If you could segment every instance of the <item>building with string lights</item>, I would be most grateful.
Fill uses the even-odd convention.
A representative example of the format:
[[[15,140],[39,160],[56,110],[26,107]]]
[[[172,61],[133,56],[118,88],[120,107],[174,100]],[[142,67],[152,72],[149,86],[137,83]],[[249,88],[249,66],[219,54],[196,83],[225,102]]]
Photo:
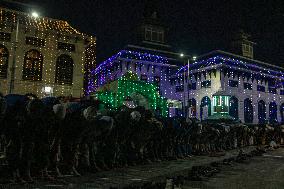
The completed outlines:
[[[161,98],[166,98],[168,103],[173,107],[173,111],[179,110],[181,107],[181,101],[170,98],[176,93],[169,88],[170,77],[177,72],[180,65],[183,65],[183,61],[180,57],[180,53],[174,52],[169,44],[167,44],[167,30],[165,26],[159,22],[158,16],[156,12],[151,12],[146,14],[145,17],[135,32],[137,41],[132,44],[127,45],[125,48],[99,65],[92,72],[93,78],[89,83],[88,93],[92,93],[97,92],[101,99],[116,107],[121,104],[124,99],[130,96],[140,101],[147,101],[151,104],[152,109],[157,109],[165,114],[164,100],[156,100]],[[138,81],[136,81],[123,82],[129,84],[120,88],[119,85],[112,84],[124,77],[122,76],[134,73]],[[113,94],[123,94],[122,97],[117,98]],[[152,88],[153,84],[156,88],[153,92]],[[148,84],[145,85],[140,82],[141,81]],[[157,93],[157,96],[151,93]],[[142,96],[147,98],[143,100]],[[122,83],[121,80],[118,84]],[[138,92],[141,95],[137,95]]]
[[[230,119],[239,120],[245,123],[269,123],[284,122],[284,68],[263,62],[254,59],[253,43],[247,34],[240,32],[232,42],[231,53],[218,50],[198,57],[193,62],[192,58],[186,65],[179,57],[178,59],[179,54],[169,50],[170,46],[165,43],[166,30],[157,20],[156,12],[154,13],[140,26],[139,33],[142,43],[135,45],[128,45],[122,50],[110,58],[100,64],[97,68],[92,71],[93,79],[89,84],[89,92],[96,92],[98,98],[115,107],[123,104],[122,101],[141,101],[141,95],[147,100],[151,102],[160,97],[167,102],[167,112],[167,116],[178,116],[195,117],[201,120],[220,119]],[[136,80],[130,79],[127,85],[121,85],[121,80],[127,80],[124,75],[135,74]],[[162,105],[157,102],[151,107],[155,110],[165,109],[164,103]],[[156,90],[151,90],[146,85],[155,85]],[[154,93],[159,94],[153,99],[150,95]],[[141,84],[142,81],[147,84]],[[142,105],[139,102],[135,104]]]
[[[242,56],[222,51],[214,51],[199,57],[198,60],[188,66],[181,68],[172,78],[172,90],[176,89],[178,99],[182,99],[185,90],[187,94],[186,108],[187,110],[187,116],[196,117],[202,120],[209,119],[216,114],[223,115],[227,115],[240,120],[245,123],[251,123],[258,124],[284,122],[284,68],[255,60],[246,56]],[[185,82],[182,82],[185,74]]]
[[[96,38],[82,33],[75,29],[66,21],[39,16],[36,14],[29,14],[4,8],[0,8],[0,88],[2,93],[7,94],[11,93],[20,94],[32,93],[40,97],[49,96],[67,96],[80,97],[84,95],[87,89],[91,69],[95,68],[96,58]]]

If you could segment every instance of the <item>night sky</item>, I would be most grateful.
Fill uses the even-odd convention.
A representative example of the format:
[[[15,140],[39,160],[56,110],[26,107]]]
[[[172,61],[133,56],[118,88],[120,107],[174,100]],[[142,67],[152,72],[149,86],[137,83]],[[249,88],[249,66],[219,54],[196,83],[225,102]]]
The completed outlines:
[[[175,51],[198,55],[217,49],[224,49],[229,43],[229,39],[233,32],[242,29],[252,35],[252,39],[258,44],[255,48],[255,55],[256,59],[279,65],[284,66],[284,0],[241,0],[237,1],[231,0],[197,0],[193,1],[189,0],[156,0],[158,6],[150,5],[152,8],[156,9],[163,23],[169,27],[170,34],[169,40]],[[29,3],[37,6],[41,15],[66,20],[74,27],[80,31],[97,36],[97,60],[100,62],[117,52],[130,42],[135,28],[142,19],[146,0],[41,0],[22,0],[21,2]]]

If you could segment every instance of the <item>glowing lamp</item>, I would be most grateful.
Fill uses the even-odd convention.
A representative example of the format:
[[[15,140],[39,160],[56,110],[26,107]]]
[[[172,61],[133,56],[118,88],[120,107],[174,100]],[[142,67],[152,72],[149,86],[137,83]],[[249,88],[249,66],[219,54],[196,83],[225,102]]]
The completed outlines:
[[[39,14],[37,12],[33,12],[31,13],[32,17],[37,18],[39,17]]]

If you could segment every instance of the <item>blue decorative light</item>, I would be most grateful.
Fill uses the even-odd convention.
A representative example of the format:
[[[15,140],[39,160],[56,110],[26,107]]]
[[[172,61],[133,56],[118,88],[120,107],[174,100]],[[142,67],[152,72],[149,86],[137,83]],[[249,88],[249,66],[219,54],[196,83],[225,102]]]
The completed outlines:
[[[255,65],[249,62],[244,62],[246,61],[239,60],[232,58],[221,56],[214,56],[214,57],[203,60],[193,63],[188,66],[187,65],[182,67],[177,71],[176,75],[178,75],[182,72],[186,72],[188,68],[192,71],[192,70],[196,70],[210,66],[217,65],[223,65],[230,68],[235,69],[240,69],[257,72],[257,74],[265,74],[270,75],[274,77],[284,77],[284,72],[278,70],[282,68],[280,68],[277,70],[273,70],[273,65],[269,65],[272,66],[268,68],[269,64],[262,63],[261,65]]]
[[[115,55],[111,57],[99,65],[96,69],[92,71],[92,74],[96,75],[97,74],[103,70],[105,70],[108,68],[112,67],[117,59],[120,58],[129,59],[133,59],[138,60],[151,62],[156,63],[164,64],[168,63],[168,62],[167,58],[161,56],[149,54],[147,53],[143,53],[132,51],[126,50],[122,50]]]

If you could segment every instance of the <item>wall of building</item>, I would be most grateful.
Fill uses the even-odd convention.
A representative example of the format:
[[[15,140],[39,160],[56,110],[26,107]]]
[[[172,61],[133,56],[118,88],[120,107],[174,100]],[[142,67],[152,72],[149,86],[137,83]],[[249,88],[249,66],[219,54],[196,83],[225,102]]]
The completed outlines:
[[[203,98],[207,96],[211,101],[211,112],[213,112],[212,99],[213,101],[213,94],[221,90],[225,93],[230,95],[238,99],[238,116],[241,121],[245,123],[244,103],[245,99],[249,99],[252,101],[253,111],[253,119],[252,123],[256,124],[259,123],[258,103],[261,99],[265,102],[266,114],[266,119],[269,120],[269,106],[271,102],[275,102],[277,105],[277,122],[283,122],[282,118],[284,115],[281,115],[281,107],[284,106],[284,95],[280,95],[280,90],[283,90],[283,88],[277,88],[277,94],[269,93],[268,90],[268,83],[262,82],[255,79],[254,80],[241,77],[237,77],[233,78],[233,76],[224,75],[220,70],[217,70],[215,78],[214,74],[211,79],[206,76],[206,79],[201,73],[201,78],[196,80],[193,77],[188,83],[196,83],[196,90],[188,90],[188,86],[186,83],[186,88],[184,92],[177,92],[173,98],[177,99],[183,102],[183,96],[185,95],[186,106],[188,106],[188,100],[192,98],[196,100],[196,117],[201,120],[201,102]],[[211,86],[207,88],[202,88],[201,84],[204,80],[211,80]],[[238,82],[238,87],[233,87],[229,86],[229,80],[233,80]],[[244,89],[244,83],[252,84],[252,90]],[[256,89],[258,85],[265,86],[265,92],[261,92]],[[174,85],[173,90],[178,85]],[[205,119],[204,115],[202,119]]]
[[[144,61],[144,62],[131,59],[127,59],[119,58],[115,60],[114,61],[117,66],[113,66],[112,70],[108,70],[104,73],[105,72],[102,72],[96,75],[98,79],[97,82],[98,82],[98,86],[102,86],[106,83],[116,80],[120,78],[126,73],[130,71],[134,73],[136,73],[140,80],[141,78],[142,80],[141,75],[145,75],[146,81],[150,83],[156,83],[159,88],[160,95],[164,97],[169,98],[173,96],[175,94],[170,87],[170,82],[169,80],[170,76],[176,72],[176,68],[174,67],[171,68],[169,65],[157,64],[150,62]],[[155,77],[159,77],[159,82],[155,81]]]
[[[281,117],[280,107],[284,101],[284,96],[280,94],[280,90],[284,90],[281,88],[277,88],[277,94],[269,93],[268,90],[268,83],[262,82],[255,79],[253,80],[241,77],[240,78],[236,77],[235,78],[226,76],[225,78],[223,75],[222,79],[223,89],[224,90],[229,94],[231,94],[231,96],[235,96],[239,101],[239,116],[240,120],[244,122],[244,100],[248,98],[252,101],[253,109],[253,123],[257,123],[259,122],[258,115],[258,103],[261,99],[265,102],[266,108],[266,118],[269,119],[269,104],[274,101],[277,105],[277,118],[278,122],[282,122]],[[229,84],[229,80],[234,80],[239,82],[238,87],[230,87]],[[252,90],[246,89],[244,89],[244,83],[247,83],[252,84]],[[258,91],[257,88],[258,85],[265,86],[265,92]]]
[[[53,90],[52,96],[68,96],[79,97],[84,95],[83,87],[85,56],[84,58],[85,49],[87,45],[83,36],[76,34],[67,34],[52,30],[39,31],[34,28],[26,28],[28,27],[20,24],[18,35],[18,40],[16,52],[16,56],[15,81],[13,93],[21,94],[32,93],[40,97],[50,95],[43,92],[43,87],[51,87]],[[43,57],[42,80],[40,81],[31,81],[23,80],[23,67],[25,55],[27,51],[32,49],[35,49],[41,53]],[[58,57],[63,54],[71,56],[74,64],[73,69],[73,81],[72,85],[63,85],[55,83],[56,62]],[[9,94],[9,88],[11,77],[11,71],[13,63],[13,52],[14,42],[16,38],[16,30],[14,25],[6,25],[5,27],[1,27],[0,31],[3,32],[11,33],[11,41],[0,41],[0,44],[4,45],[9,50],[8,75],[6,79],[0,79],[0,84],[1,92],[5,94]],[[41,47],[26,44],[26,37],[33,37],[45,39],[45,45]],[[75,45],[75,51],[71,52],[67,50],[60,50],[56,47],[58,42],[70,43]],[[93,43],[95,43],[93,38]]]
[[[195,99],[196,101],[196,116],[199,120],[200,119],[200,115],[201,109],[200,110],[201,100],[205,97],[209,97],[212,103],[212,95],[221,89],[221,77],[220,72],[218,69],[216,72],[216,76],[213,74],[211,74],[211,78],[207,73],[205,77],[202,73],[201,77],[196,79],[193,77],[189,80],[188,81],[185,86],[185,90],[180,92],[176,92],[176,87],[184,84],[181,83],[183,82],[175,82],[176,84],[171,85],[171,90],[175,92],[173,96],[171,96],[172,99],[176,99],[182,102],[183,104],[185,100],[186,107],[188,107],[188,101],[191,99]],[[211,86],[206,88],[207,87],[202,87],[201,85],[203,81],[211,81]],[[194,90],[188,88],[189,84],[193,84],[191,83],[196,83],[196,89]],[[213,112],[213,108],[211,105],[211,112]],[[207,117],[207,116],[203,117],[203,119]],[[189,108],[186,111],[187,113]],[[187,115],[188,117],[188,112]]]

